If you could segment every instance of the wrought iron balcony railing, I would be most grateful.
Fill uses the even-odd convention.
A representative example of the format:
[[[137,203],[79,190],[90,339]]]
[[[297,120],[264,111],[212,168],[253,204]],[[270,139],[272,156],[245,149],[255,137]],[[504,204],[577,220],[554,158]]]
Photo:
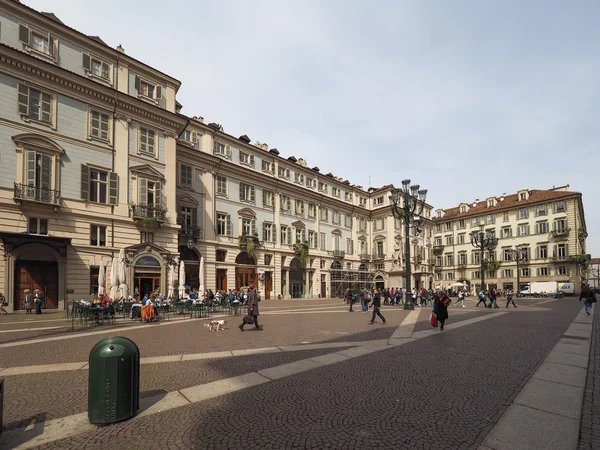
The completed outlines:
[[[569,235],[570,231],[569,227],[565,229],[556,229],[551,231],[551,235],[554,237],[566,237]]]
[[[180,230],[180,234],[189,237],[200,239],[203,237],[202,229],[198,227],[187,227],[182,225],[182,227]]]
[[[166,215],[166,210],[161,207],[146,205],[133,205],[133,215],[134,219],[142,219],[151,218],[155,219],[160,222],[164,222]]]
[[[60,204],[60,191],[45,188],[41,188],[18,183],[14,183],[14,200],[23,200],[55,205],[55,206]]]
[[[375,253],[371,256],[373,256],[373,260],[380,260],[385,259],[385,254],[383,253]]]
[[[336,258],[340,258],[340,259],[345,257],[345,251],[341,250],[333,250],[333,256]]]
[[[369,261],[371,259],[371,255],[367,253],[360,253],[359,256],[360,259],[364,261]]]
[[[433,252],[437,254],[443,252],[444,248],[444,246],[442,245],[434,245],[433,248]]]

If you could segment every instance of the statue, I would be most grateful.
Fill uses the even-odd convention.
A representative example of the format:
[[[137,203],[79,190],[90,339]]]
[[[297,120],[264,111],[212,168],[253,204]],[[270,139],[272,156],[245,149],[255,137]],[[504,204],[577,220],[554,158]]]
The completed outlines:
[[[400,244],[398,240],[395,240],[393,255],[393,266],[400,265],[401,261],[401,249]]]

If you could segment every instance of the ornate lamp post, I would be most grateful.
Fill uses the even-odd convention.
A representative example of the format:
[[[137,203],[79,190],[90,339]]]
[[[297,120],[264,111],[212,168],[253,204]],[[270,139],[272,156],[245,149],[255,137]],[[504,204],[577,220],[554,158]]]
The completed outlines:
[[[515,261],[517,266],[517,284],[515,294],[518,298],[520,291],[520,263],[523,262],[528,261],[527,252],[520,252],[519,249],[510,249],[510,256],[511,260]]]
[[[485,250],[490,247],[494,246],[496,242],[496,238],[490,233],[485,233],[483,229],[485,225],[482,221],[480,224],[480,231],[478,232],[476,231],[471,233],[470,237],[472,246],[480,249],[481,255],[481,289],[483,290],[485,286]]]
[[[402,187],[399,189],[394,189],[390,198],[391,207],[394,218],[403,221],[405,228],[405,297],[404,310],[414,310],[412,298],[411,285],[410,237],[410,233],[411,227],[414,231],[414,235],[417,236],[422,232],[422,214],[427,193],[425,189],[421,190],[419,185],[414,185],[410,186],[411,180],[407,179],[402,181]]]

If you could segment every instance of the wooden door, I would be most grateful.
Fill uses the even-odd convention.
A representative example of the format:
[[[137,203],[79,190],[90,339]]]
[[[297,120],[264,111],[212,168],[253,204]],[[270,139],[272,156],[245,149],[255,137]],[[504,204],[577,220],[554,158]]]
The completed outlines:
[[[45,301],[45,307],[49,309],[58,309],[58,265],[54,262],[18,261],[15,267],[15,291],[14,296],[15,300],[14,309],[24,309],[24,289],[29,289],[33,295],[35,289],[39,289],[44,293]]]
[[[237,267],[236,270],[236,289],[241,289],[239,288],[248,286],[255,285],[256,277],[256,273],[254,268],[241,268]]]
[[[268,271],[266,272],[265,273],[265,299],[270,299],[270,294],[273,288],[273,285],[272,272]]]
[[[217,290],[227,290],[227,269],[217,269]]]

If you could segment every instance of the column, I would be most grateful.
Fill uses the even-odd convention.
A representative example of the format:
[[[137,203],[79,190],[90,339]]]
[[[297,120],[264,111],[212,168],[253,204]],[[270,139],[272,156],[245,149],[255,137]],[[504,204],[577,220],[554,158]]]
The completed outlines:
[[[313,296],[310,293],[309,286],[309,282],[311,274],[311,272],[307,270],[305,272],[305,279],[304,296],[305,298],[309,298]]]
[[[291,295],[289,294],[290,288],[290,271],[289,269],[285,269],[285,289],[283,298],[291,298]]]

